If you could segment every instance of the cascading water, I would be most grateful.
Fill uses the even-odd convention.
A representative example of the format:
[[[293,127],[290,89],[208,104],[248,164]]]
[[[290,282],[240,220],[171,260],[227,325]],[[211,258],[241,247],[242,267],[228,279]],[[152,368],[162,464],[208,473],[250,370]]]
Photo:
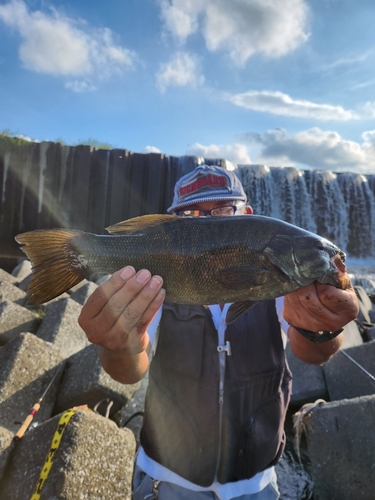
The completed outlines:
[[[350,256],[358,258],[375,258],[375,197],[373,188],[375,184],[375,176],[367,176],[351,173],[336,173],[321,170],[309,171],[300,170],[293,167],[267,167],[263,165],[244,165],[236,167],[235,172],[242,182],[251,204],[256,214],[276,217],[319,234],[334,242]]]

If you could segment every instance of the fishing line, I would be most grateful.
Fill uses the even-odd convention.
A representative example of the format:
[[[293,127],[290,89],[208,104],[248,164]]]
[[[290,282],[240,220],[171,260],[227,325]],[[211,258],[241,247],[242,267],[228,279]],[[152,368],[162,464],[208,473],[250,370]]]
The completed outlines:
[[[339,351],[343,354],[354,364],[365,374],[370,378],[372,384],[375,386],[375,377],[369,372],[361,365],[356,361],[348,354],[343,350]]]

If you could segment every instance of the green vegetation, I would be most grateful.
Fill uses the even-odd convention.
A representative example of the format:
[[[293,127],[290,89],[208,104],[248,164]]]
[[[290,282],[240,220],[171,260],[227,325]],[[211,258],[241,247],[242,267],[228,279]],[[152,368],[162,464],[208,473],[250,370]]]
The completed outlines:
[[[85,140],[81,140],[74,144],[72,145],[74,146],[81,145],[85,145],[94,147],[97,149],[104,149],[108,150],[115,149],[115,146],[112,145],[107,143],[103,143],[93,138],[89,138]]]
[[[0,134],[0,149],[8,149],[12,147],[20,147],[30,145],[31,139],[28,139],[21,135],[17,135],[12,133],[8,130],[3,130]]]
[[[6,129],[0,132],[0,150],[8,149],[11,147],[18,147],[23,146],[30,145],[31,142],[41,142],[31,138],[27,138],[20,134],[16,134]],[[103,149],[108,150],[115,149],[116,146],[103,142],[97,140],[93,138],[89,138],[84,140],[80,140],[70,145],[70,146],[74,146],[83,145],[90,146],[96,149]],[[59,144],[62,146],[67,144],[65,140],[61,138],[56,138],[55,141],[51,141]]]

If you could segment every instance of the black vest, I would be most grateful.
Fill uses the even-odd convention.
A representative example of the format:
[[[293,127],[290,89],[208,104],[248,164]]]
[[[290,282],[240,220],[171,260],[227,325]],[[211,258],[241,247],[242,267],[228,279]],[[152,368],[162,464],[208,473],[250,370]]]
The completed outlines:
[[[146,453],[154,460],[186,479],[201,486],[209,486],[217,479],[221,484],[253,477],[257,473],[276,463],[284,448],[284,421],[291,390],[291,374],[287,365],[274,300],[260,302],[226,328],[225,341],[230,341],[232,354],[226,357],[221,425],[220,420],[219,386],[220,374],[217,333],[209,309],[195,305],[164,304],[156,352],[150,366],[149,383],[146,399],[144,423],[141,435],[141,443]]]

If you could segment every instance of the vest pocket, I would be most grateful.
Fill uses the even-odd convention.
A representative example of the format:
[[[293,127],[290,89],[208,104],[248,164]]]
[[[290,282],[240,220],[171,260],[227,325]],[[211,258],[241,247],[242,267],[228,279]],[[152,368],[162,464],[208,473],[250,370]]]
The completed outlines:
[[[240,437],[236,471],[239,479],[251,478],[257,473],[276,463],[278,459],[283,451],[285,445],[284,428],[284,422],[287,406],[289,402],[289,390],[291,379],[287,378],[284,385],[283,389],[279,389],[277,393],[260,403],[251,414],[243,427]]]
[[[156,351],[159,361],[164,366],[168,366],[168,373],[170,377],[174,373],[184,377],[188,377],[196,379],[200,377],[202,368],[202,354],[204,338],[204,331],[206,318],[205,313],[201,306],[189,306],[178,304],[172,304],[166,303],[163,307],[163,311],[162,318],[160,323],[158,345]]]
[[[141,443],[147,454],[149,456],[164,466],[183,477],[188,478],[191,482],[199,475],[201,454],[199,444],[201,440],[194,422],[189,414],[184,411],[173,396],[156,385],[148,395],[147,400],[148,405],[141,436]]]

